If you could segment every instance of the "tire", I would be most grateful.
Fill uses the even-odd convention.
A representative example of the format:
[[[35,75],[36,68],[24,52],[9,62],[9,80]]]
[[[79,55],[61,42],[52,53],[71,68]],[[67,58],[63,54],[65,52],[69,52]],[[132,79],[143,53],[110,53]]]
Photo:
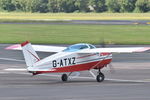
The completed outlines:
[[[96,78],[97,82],[103,82],[105,78],[105,77],[103,73],[99,73],[99,76],[98,74]]]
[[[63,74],[61,78],[63,82],[65,82],[69,79],[68,78],[67,74]]]

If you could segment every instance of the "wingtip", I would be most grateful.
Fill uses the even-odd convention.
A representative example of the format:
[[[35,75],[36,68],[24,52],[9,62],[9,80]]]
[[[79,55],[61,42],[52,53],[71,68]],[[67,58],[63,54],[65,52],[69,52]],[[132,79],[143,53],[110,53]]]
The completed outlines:
[[[24,41],[26,42],[21,43],[21,47],[22,47],[28,44],[29,43],[31,42],[28,41]]]
[[[14,44],[16,45],[12,45],[5,48],[5,50],[12,50],[20,47],[20,44]]]

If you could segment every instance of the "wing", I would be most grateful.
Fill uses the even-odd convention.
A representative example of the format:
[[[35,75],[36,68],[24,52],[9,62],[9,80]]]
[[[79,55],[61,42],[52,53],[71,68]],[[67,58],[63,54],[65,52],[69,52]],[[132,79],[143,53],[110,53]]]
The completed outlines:
[[[102,48],[88,49],[83,50],[76,52],[79,53],[90,53],[103,52],[116,53],[130,53],[139,52],[143,52],[149,50],[150,50],[150,47],[123,47],[121,48]]]
[[[35,51],[46,52],[59,52],[67,48],[65,47],[52,46],[42,45],[32,45]],[[22,50],[21,45],[19,44],[14,44],[16,45],[12,45],[10,46],[5,48],[5,49],[10,50]]]

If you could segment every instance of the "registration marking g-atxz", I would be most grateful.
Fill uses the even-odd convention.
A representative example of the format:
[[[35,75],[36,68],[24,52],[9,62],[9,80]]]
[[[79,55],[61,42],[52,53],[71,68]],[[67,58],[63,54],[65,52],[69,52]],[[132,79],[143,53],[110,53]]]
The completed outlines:
[[[57,66],[61,67],[66,66],[73,65],[77,64],[75,62],[76,58],[74,57],[70,57],[72,58],[66,58],[58,60],[53,60],[52,63],[53,67],[59,67]]]

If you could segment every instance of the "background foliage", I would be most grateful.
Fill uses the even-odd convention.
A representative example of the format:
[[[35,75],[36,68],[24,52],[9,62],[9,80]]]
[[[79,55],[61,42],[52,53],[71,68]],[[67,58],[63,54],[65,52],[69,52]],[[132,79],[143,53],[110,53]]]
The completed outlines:
[[[0,0],[0,9],[1,11],[5,11],[12,12],[10,11],[25,12],[37,12],[41,13],[54,12],[64,12],[68,13],[75,12],[121,12],[119,13],[126,12],[149,12],[150,10],[150,0]]]

